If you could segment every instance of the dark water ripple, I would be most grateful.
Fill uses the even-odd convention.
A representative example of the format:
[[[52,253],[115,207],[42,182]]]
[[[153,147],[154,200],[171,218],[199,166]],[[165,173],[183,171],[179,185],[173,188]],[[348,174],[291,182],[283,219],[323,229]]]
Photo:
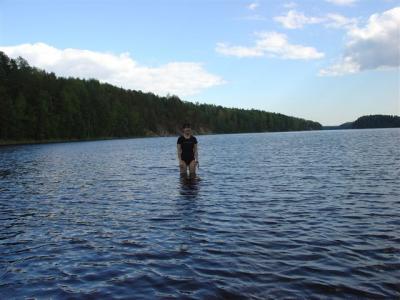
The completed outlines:
[[[180,178],[177,172],[175,138],[156,138],[6,147],[0,148],[0,298],[135,298],[233,299],[298,298],[303,299],[338,298],[400,298],[400,129],[363,130],[199,136],[201,165],[197,181]]]

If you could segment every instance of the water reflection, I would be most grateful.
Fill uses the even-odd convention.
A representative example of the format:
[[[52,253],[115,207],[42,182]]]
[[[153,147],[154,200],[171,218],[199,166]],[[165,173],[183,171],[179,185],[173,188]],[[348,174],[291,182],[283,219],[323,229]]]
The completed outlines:
[[[199,183],[200,179],[197,175],[193,177],[190,176],[184,173],[181,173],[180,176],[180,192],[179,190],[180,195],[184,197],[186,199],[194,199],[197,197],[199,190]]]
[[[180,221],[178,225],[180,229],[177,235],[179,238],[179,251],[182,253],[189,253],[195,251],[199,245],[195,232],[201,231],[201,224],[200,219],[201,211],[198,206],[200,202],[196,201],[198,197],[199,187],[199,182],[200,178],[196,176],[191,178],[188,174],[180,174],[180,182],[179,199],[175,203],[176,213],[179,217]]]
[[[4,178],[11,174],[11,171],[7,169],[3,170],[0,170],[0,178]]]

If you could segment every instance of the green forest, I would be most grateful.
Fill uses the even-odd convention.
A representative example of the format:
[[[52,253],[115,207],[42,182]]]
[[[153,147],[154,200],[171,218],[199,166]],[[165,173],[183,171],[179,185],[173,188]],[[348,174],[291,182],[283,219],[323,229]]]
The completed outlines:
[[[352,122],[347,122],[342,124],[338,126],[325,126],[321,129],[329,130],[342,129],[357,129],[380,128],[400,128],[400,117],[395,115],[365,115]]]
[[[249,110],[183,101],[176,96],[161,97],[154,94],[124,89],[100,82],[95,79],[86,80],[74,78],[64,78],[29,65],[24,58],[11,59],[4,53],[0,51],[0,139],[4,144],[8,141],[36,141],[69,140],[127,137],[177,135],[183,122],[191,122],[195,134],[214,133],[235,133],[277,131],[316,130],[321,129],[321,124],[312,121],[254,109]]]
[[[359,118],[355,121],[352,124],[351,128],[357,129],[372,128],[383,128],[400,127],[400,117],[398,116],[386,115],[369,115],[367,116],[363,116]]]

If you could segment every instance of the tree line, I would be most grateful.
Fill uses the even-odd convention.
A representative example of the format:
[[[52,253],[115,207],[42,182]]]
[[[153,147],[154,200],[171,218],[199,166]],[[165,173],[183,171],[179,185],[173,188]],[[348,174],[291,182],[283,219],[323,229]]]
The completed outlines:
[[[5,141],[72,139],[84,139],[116,137],[131,137],[155,135],[173,135],[178,133],[182,122],[191,122],[195,133],[234,133],[276,131],[307,130],[321,129],[321,124],[303,119],[252,109],[227,108],[221,106],[183,101],[176,96],[163,97],[141,91],[127,90],[91,79],[64,78],[29,65],[26,60],[20,57],[16,59],[9,58],[5,53],[0,52],[0,140]]]
[[[352,128],[358,129],[373,128],[391,128],[400,127],[400,118],[399,116],[389,115],[368,115],[366,116],[362,116],[352,123]]]

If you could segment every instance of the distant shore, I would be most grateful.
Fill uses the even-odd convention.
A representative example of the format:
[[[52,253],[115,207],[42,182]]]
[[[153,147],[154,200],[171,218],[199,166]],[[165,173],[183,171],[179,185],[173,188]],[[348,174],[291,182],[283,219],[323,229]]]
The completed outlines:
[[[99,137],[95,138],[73,139],[55,139],[33,140],[0,140],[0,147],[3,146],[22,145],[41,144],[62,143],[76,142],[95,141],[109,140],[128,139],[141,138],[156,137],[154,136],[133,136],[131,137]]]
[[[347,122],[340,125],[334,126],[322,126],[323,131],[324,130],[347,129],[361,129],[384,128],[400,128],[400,117],[395,115],[367,115],[358,118],[358,119],[352,122]]]
[[[0,146],[24,145],[39,144],[62,143],[76,142],[95,141],[109,140],[132,139],[143,138],[166,137],[175,137],[179,136],[179,133],[173,134],[162,134],[148,133],[150,134],[139,136],[115,137],[99,137],[93,138],[71,139],[53,139],[31,140],[0,140]],[[294,130],[292,131],[276,131],[254,132],[242,132],[220,133],[216,133],[210,132],[202,133],[194,132],[193,134],[196,136],[206,135],[229,134],[242,134],[261,133],[284,132],[299,132]],[[301,131],[320,131],[318,130],[298,130]]]
[[[160,135],[153,133],[148,135],[140,136],[114,137],[99,137],[93,138],[71,139],[54,139],[32,140],[0,140],[0,147],[4,146],[23,145],[45,144],[60,143],[80,142],[99,141],[114,140],[133,139],[144,138],[167,137],[175,137],[179,136],[179,133],[173,134],[164,134]],[[243,132],[221,133],[214,133],[210,132],[204,133],[198,133],[194,132],[194,135],[198,136],[207,135],[236,134],[266,133],[291,132],[298,132],[319,131],[340,130],[351,129],[355,130],[364,129],[385,129],[383,128],[345,128],[338,126],[325,126],[319,130],[310,130],[288,131],[276,131],[254,132]],[[387,127],[390,128],[397,128],[395,127]]]

